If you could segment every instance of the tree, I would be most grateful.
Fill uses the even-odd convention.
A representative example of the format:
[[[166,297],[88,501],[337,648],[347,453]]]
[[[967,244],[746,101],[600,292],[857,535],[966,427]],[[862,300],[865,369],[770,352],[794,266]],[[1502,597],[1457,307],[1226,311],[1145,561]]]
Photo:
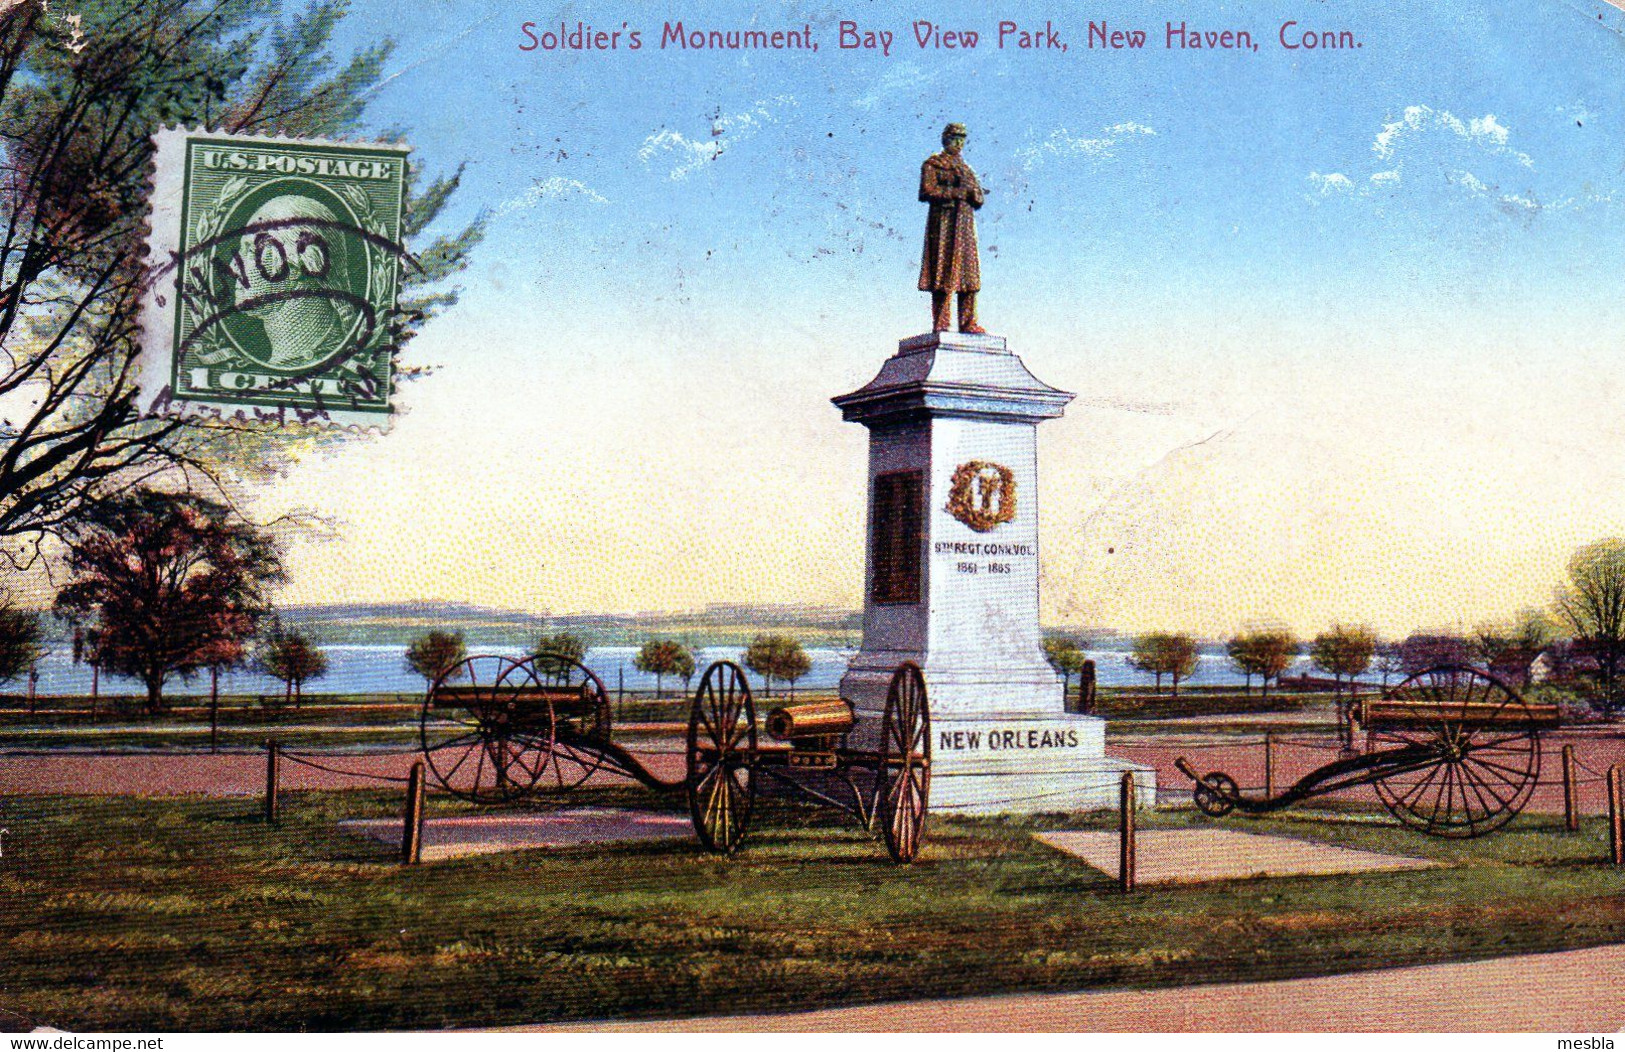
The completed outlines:
[[[141,416],[137,402],[138,310],[148,278],[143,229],[153,132],[166,125],[332,139],[368,135],[363,119],[370,96],[384,82],[392,41],[378,42],[337,63],[329,48],[345,4],[315,0],[292,18],[281,19],[282,0],[110,0],[66,5],[20,0],[0,9],[0,141],[4,141],[4,191],[0,199],[0,393],[9,410],[0,439],[0,550],[18,566],[34,561],[46,536],[58,536],[83,509],[168,474],[177,488],[199,489],[230,502],[234,478],[271,471],[303,446],[344,440],[340,435],[291,440],[242,426]],[[398,348],[457,296],[444,283],[463,268],[483,233],[483,219],[452,235],[429,239],[424,233],[457,189],[461,172],[423,184],[420,171],[412,169],[402,224],[409,254],[397,316],[387,320]]]
[[[537,672],[545,676],[561,681],[567,680],[573,668],[572,662],[582,662],[586,653],[586,645],[580,637],[569,633],[559,633],[543,636],[538,640],[534,653]]]
[[[1256,634],[1246,633],[1233,637],[1226,645],[1226,650],[1234,669],[1244,675],[1244,694],[1250,694],[1251,677],[1262,673],[1262,665],[1258,651]]]
[[[1405,665],[1402,652],[1401,644],[1393,641],[1378,642],[1374,655],[1373,666],[1382,676],[1382,686],[1386,689],[1392,676],[1405,674]]]
[[[1310,656],[1314,665],[1334,677],[1334,693],[1337,697],[1339,723],[1345,748],[1353,746],[1352,710],[1353,680],[1369,668],[1377,643],[1375,633],[1366,626],[1351,626],[1336,624],[1327,631],[1317,635],[1310,645]],[[1351,682],[1347,698],[1342,694],[1342,680],[1346,677]]]
[[[656,697],[661,696],[664,675],[676,675],[685,679],[692,676],[695,670],[693,654],[685,644],[674,640],[652,640],[645,643],[634,659],[634,666],[640,671],[657,676]]]
[[[17,608],[8,598],[0,601],[0,682],[9,682],[33,671],[46,652],[43,627],[38,613]]]
[[[787,637],[781,653],[778,668],[778,676],[790,684],[790,698],[795,699],[795,682],[811,669],[811,660],[799,640],[792,637]]]
[[[1596,663],[1591,676],[1596,688],[1593,704],[1606,715],[1612,716],[1621,704],[1621,667],[1625,660],[1625,539],[1607,538],[1582,547],[1573,554],[1567,566],[1567,581],[1558,589],[1554,603],[1557,614],[1574,636],[1576,647]]]
[[[1267,697],[1269,684],[1272,679],[1278,682],[1281,675],[1290,668],[1298,654],[1299,642],[1292,633],[1281,627],[1256,632],[1253,636],[1253,647],[1257,662],[1257,670],[1261,678],[1261,695]]]
[[[16,608],[6,599],[0,599],[0,682],[8,682],[25,674],[29,677],[28,692],[28,707],[31,714],[34,710],[38,662],[46,655],[41,620],[37,613]]]
[[[328,671],[328,658],[303,633],[285,628],[279,621],[273,620],[271,627],[261,642],[256,655],[256,664],[267,674],[285,683],[284,703],[291,700],[297,708],[302,702],[302,687],[306,681],[321,678]]]
[[[1516,688],[1528,688],[1530,680],[1530,668],[1538,655],[1555,641],[1556,631],[1550,620],[1540,610],[1526,609],[1517,614],[1510,622],[1481,625],[1475,629],[1471,643],[1473,656],[1491,673]]]
[[[97,656],[107,669],[142,680],[150,712],[162,708],[162,687],[173,674],[185,677],[219,659],[222,652],[251,637],[269,609],[268,588],[285,580],[276,545],[266,533],[237,519],[226,506],[202,497],[140,488],[86,507],[81,516],[65,525],[66,567],[71,579],[57,594],[56,611],[75,626],[97,632]]]
[[[467,658],[467,650],[462,633],[439,630],[432,630],[413,639],[406,650],[405,659],[406,667],[425,679],[427,689],[445,672],[450,679],[460,678],[462,671],[458,666]]]
[[[1186,634],[1152,633],[1138,638],[1128,661],[1133,667],[1156,676],[1156,692],[1160,693],[1162,675],[1173,677],[1173,696],[1177,698],[1179,682],[1194,673],[1198,662],[1198,649],[1193,639]]]
[[[1045,634],[1041,643],[1046,660],[1055,671],[1063,676],[1063,701],[1070,691],[1071,677],[1082,672],[1087,657],[1085,651],[1088,643],[1074,636],[1058,633]]]
[[[1437,667],[1467,666],[1473,664],[1473,648],[1466,639],[1454,634],[1433,632],[1429,633],[1414,633],[1398,644],[1399,662],[1405,675],[1410,676]]]
[[[770,697],[772,678],[780,678],[791,684],[792,697],[794,682],[810,669],[811,662],[799,640],[787,635],[777,634],[760,634],[754,637],[743,658],[746,667],[762,676],[764,680],[764,693]]]

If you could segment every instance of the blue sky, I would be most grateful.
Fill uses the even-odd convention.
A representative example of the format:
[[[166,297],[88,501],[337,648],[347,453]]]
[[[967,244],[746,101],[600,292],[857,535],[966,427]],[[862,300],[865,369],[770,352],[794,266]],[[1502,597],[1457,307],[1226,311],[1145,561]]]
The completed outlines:
[[[401,44],[370,112],[378,127],[405,126],[418,157],[435,169],[469,166],[450,224],[487,209],[491,234],[465,278],[465,299],[411,348],[443,369],[406,389],[397,434],[302,469],[278,496],[309,501],[351,523],[347,542],[304,551],[298,598],[461,598],[541,609],[670,609],[717,600],[856,603],[861,592],[862,432],[838,421],[826,398],[864,383],[897,340],[925,326],[925,297],[914,289],[924,211],[913,196],[919,167],[948,119],[970,126],[967,156],[991,192],[980,217],[984,317],[1045,380],[1081,393],[1067,419],[1045,427],[1045,610],[1051,618],[1220,630],[1253,619],[1368,619],[1393,628],[1476,619],[1543,599],[1574,544],[1625,528],[1616,365],[1625,199],[1625,16],[1607,4],[1434,5],[1118,3],[1073,15],[1040,5],[933,5],[933,22],[983,31],[976,51],[921,51],[912,41],[913,8],[714,5],[646,14],[636,5],[383,4],[357,0],[341,46],[393,35]],[[573,520],[541,494],[525,509],[493,497],[481,524],[436,523],[428,508],[460,486],[563,465],[593,493],[592,521]],[[660,51],[661,23],[678,16],[691,28],[813,28],[818,53]],[[477,573],[444,558],[378,570],[402,515],[427,537],[498,553],[483,565],[528,565],[521,543],[548,550],[522,573]],[[520,52],[522,22],[642,29],[641,52]],[[1259,52],[1179,52],[1162,47],[1166,21],[1251,31]],[[1049,17],[1071,46],[1064,55],[992,48],[999,17],[1038,27]],[[1287,53],[1275,36],[1284,21],[1354,32],[1360,49]],[[1088,18],[1149,32],[1142,52],[1088,51]],[[835,48],[838,20],[895,33],[892,56]],[[700,477],[746,480],[726,513]],[[1432,581],[1399,597],[1376,582],[1390,572]],[[1532,525],[1521,510],[1531,500],[1548,508]],[[550,524],[516,540],[515,522]]]
[[[1075,321],[1082,304],[1025,303],[1016,288],[1094,300],[1093,310],[1312,298],[1317,309],[1364,311],[1393,297],[1442,288],[1504,306],[1506,298],[1563,299],[1577,280],[1605,285],[1621,261],[1607,197],[1620,189],[1620,15],[1608,5],[1541,3],[1510,19],[1490,5],[1117,5],[1089,11],[1116,26],[1147,28],[1151,46],[1138,54],[1084,49],[1086,18],[1062,18],[1068,54],[922,51],[911,42],[909,16],[876,4],[777,15],[770,6],[710,5],[688,27],[797,27],[810,20],[823,48],[816,54],[663,52],[654,45],[666,13],[643,16],[634,7],[358,4],[346,27],[358,42],[385,33],[397,37],[399,73],[373,103],[379,125],[404,124],[425,161],[470,164],[461,207],[499,210],[483,261],[529,271],[506,295],[594,310],[653,292],[698,309],[731,309],[741,297],[762,293],[767,314],[791,309],[779,289],[791,283],[875,312],[910,308],[918,223],[906,191],[946,119],[964,120],[973,132],[968,154],[993,193],[979,221],[991,284],[1007,317],[1052,314]],[[584,55],[520,51],[520,21],[643,28],[645,50]],[[1158,46],[1166,20],[1252,30],[1260,52],[1170,52]],[[1286,19],[1352,30],[1364,46],[1351,52],[1288,53],[1272,42]],[[892,56],[834,50],[839,18],[897,33]],[[998,21],[965,5],[935,22],[994,30]],[[1390,157],[1373,150],[1383,129],[1419,106],[1427,112],[1393,135]],[[1013,4],[1007,17],[1040,25],[1049,6]],[[1486,131],[1454,131],[1453,124],[1493,118]],[[1350,184],[1314,182],[1312,175],[1344,175]],[[1370,183],[1377,172],[1399,172],[1398,182]]]

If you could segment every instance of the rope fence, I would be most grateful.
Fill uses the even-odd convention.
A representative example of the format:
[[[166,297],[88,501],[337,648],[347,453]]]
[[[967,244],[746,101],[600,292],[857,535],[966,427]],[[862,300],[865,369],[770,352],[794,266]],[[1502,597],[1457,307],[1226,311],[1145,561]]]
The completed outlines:
[[[267,744],[267,779],[264,805],[266,821],[274,826],[279,820],[279,792],[282,761],[346,778],[406,786],[401,853],[401,864],[411,865],[421,861],[423,814],[427,752],[468,743],[455,739],[426,750],[378,752],[287,750],[273,740]],[[1578,787],[1607,783],[1605,812],[1610,824],[1610,857],[1615,865],[1625,865],[1625,793],[1618,763],[1603,772],[1580,759],[1571,743],[1562,746],[1556,778],[1545,765],[1533,778],[1533,787],[1562,788],[1564,824],[1569,831],[1579,830]],[[1278,787],[1275,752],[1281,747],[1353,755],[1353,751],[1338,740],[1280,736],[1267,732],[1258,739],[1173,743],[1167,747],[1183,752],[1223,749],[1236,753],[1262,749],[1263,782],[1237,786],[1237,792],[1275,797]],[[1044,802],[1075,798],[1079,788],[1076,783],[1049,790],[1009,795],[979,801],[980,806],[991,811],[1016,808],[1031,810]],[[1140,805],[1140,793],[1131,770],[1122,772],[1118,805],[1125,844],[1130,846],[1135,832],[1132,817],[1122,817]],[[419,756],[406,777],[335,764],[334,760]],[[1031,779],[1033,771],[981,772],[942,771],[934,776],[939,779],[972,777],[988,781],[1017,778]],[[1194,797],[1195,784],[1188,788],[1160,785],[1155,792],[1157,800],[1181,801]],[[1046,769],[1041,774],[1062,780],[1071,775],[1102,775],[1100,766]],[[637,749],[637,755],[653,757],[684,756],[686,749]],[[1134,888],[1132,862],[1120,877],[1125,891]],[[1351,785],[1332,791],[1341,794],[1361,787]]]

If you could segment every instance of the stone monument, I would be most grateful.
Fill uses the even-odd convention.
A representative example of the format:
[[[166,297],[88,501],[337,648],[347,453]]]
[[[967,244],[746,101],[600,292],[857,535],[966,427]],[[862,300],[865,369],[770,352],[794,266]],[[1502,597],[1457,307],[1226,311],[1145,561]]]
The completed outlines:
[[[931,202],[920,287],[933,293],[933,332],[904,339],[870,384],[833,400],[845,417],[870,429],[868,544],[863,642],[841,682],[841,695],[854,703],[863,724],[878,725],[892,672],[903,660],[918,663],[927,683],[933,752],[930,803],[934,810],[973,813],[1057,811],[1115,806],[1122,771],[1136,770],[1142,804],[1154,801],[1154,771],[1104,756],[1104,721],[1065,712],[1062,681],[1043,657],[1040,634],[1036,426],[1060,415],[1073,395],[1039,382],[999,336],[985,334],[975,322],[975,293],[980,285],[973,214],[985,194],[959,153],[965,137],[963,125],[949,125],[944,134],[945,152],[929,159],[922,170],[921,199]],[[958,293],[960,331],[949,331],[945,300]]]

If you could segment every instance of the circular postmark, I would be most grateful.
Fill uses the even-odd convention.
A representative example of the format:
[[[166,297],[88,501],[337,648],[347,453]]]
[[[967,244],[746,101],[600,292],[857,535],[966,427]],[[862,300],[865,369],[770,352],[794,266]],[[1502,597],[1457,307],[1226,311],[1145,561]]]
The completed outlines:
[[[224,235],[208,253],[212,302],[233,307],[219,316],[219,336],[261,368],[293,374],[322,367],[358,344],[357,336],[373,328],[374,275],[383,250],[360,236],[363,220],[340,194],[310,179],[289,179],[268,183],[242,195],[224,216]]]

